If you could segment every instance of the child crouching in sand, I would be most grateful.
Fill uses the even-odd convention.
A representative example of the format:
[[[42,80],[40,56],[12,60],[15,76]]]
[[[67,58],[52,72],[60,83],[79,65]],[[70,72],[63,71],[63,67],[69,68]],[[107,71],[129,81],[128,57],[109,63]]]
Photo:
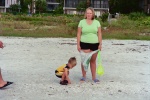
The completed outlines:
[[[68,61],[68,63],[58,67],[55,71],[55,75],[59,78],[61,78],[60,83],[62,85],[72,84],[71,83],[71,82],[69,78],[69,70],[73,68],[75,65],[76,67],[76,58],[75,57],[71,57]]]

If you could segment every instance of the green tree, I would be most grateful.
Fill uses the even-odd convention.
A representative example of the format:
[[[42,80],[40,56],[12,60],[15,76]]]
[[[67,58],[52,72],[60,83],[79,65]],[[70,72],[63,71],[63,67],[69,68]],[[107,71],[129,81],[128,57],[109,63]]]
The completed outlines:
[[[139,8],[139,0],[109,0],[110,13],[114,13],[118,12],[126,14],[128,13],[140,11],[142,10]]]
[[[65,0],[56,0],[56,2],[60,3],[56,9],[55,8],[55,13],[58,14],[63,14],[64,1]]]
[[[87,3],[86,0],[84,1],[82,1],[77,5],[76,10],[82,13],[83,12],[84,12],[87,7]]]
[[[45,12],[47,9],[47,4],[46,0],[36,0],[36,11],[40,12],[38,13]]]
[[[86,0],[79,2],[79,3],[76,8],[78,10],[76,11],[83,12],[87,9],[85,8],[87,8],[91,6],[91,4],[90,0]]]
[[[90,0],[86,0],[86,7],[90,7],[91,3]]]
[[[10,5],[11,12],[14,14],[16,14],[18,11],[19,13],[20,5],[16,4],[11,4],[13,5]]]
[[[24,13],[28,11],[28,5],[31,5],[32,4],[32,0],[20,0],[21,12],[25,12]]]

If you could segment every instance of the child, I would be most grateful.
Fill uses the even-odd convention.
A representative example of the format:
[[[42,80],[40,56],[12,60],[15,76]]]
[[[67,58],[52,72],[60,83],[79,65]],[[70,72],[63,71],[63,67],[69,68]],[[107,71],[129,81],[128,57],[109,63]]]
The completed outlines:
[[[71,83],[71,82],[69,78],[69,70],[73,68],[75,65],[76,67],[76,58],[75,57],[71,57],[68,61],[68,64],[65,64],[59,67],[55,70],[55,75],[59,78],[61,78],[60,83],[62,85],[72,84]]]

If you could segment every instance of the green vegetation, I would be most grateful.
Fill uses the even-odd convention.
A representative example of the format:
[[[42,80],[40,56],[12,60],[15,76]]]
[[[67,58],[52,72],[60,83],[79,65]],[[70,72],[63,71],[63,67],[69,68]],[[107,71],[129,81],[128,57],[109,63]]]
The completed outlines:
[[[140,0],[109,0],[109,5],[110,13],[114,13],[119,12],[119,13],[128,14],[132,12],[142,11],[142,9],[139,5]]]
[[[32,16],[22,15],[17,15],[7,14],[7,13],[2,15],[2,18],[0,18],[1,22],[0,25],[2,30],[1,31],[0,35],[3,36],[10,36],[29,37],[76,37],[76,35],[78,23],[82,18],[83,20],[83,16],[79,15],[60,15],[40,14],[41,15],[37,14]],[[117,20],[111,21],[109,24],[106,19],[106,15],[102,15],[104,16],[96,19],[99,20],[102,26],[102,29],[103,39],[127,39],[146,40],[150,40],[150,17],[145,15],[143,16],[142,14],[136,13],[132,13],[128,15],[121,15]]]
[[[10,9],[11,11],[14,15],[17,14],[17,11],[18,13],[20,8],[21,10],[21,6],[17,4],[14,4],[10,6]]]
[[[134,13],[135,17],[134,18],[133,13],[132,13],[127,16],[128,15],[121,15],[119,19],[118,18],[116,22],[115,20],[110,23],[110,25],[106,24],[106,22],[105,22],[101,24],[105,24],[101,26],[104,26],[109,27],[105,30],[103,30],[103,37],[109,39],[128,39],[145,40],[150,40],[150,17],[146,16],[147,15],[141,16],[137,16],[138,15],[140,14],[138,12],[136,16],[136,14],[137,13]],[[141,13],[140,15],[142,15]]]
[[[33,7],[34,9],[33,4],[34,4],[33,0],[20,0],[20,9],[21,7],[20,12],[23,13],[27,13],[29,11],[28,6],[30,7],[30,12],[33,12]],[[36,9],[36,13],[46,12],[47,8],[47,5],[46,0],[36,0],[35,3],[36,8],[35,6]]]
[[[102,21],[102,22],[106,22],[108,19],[108,17],[109,13],[104,13],[104,15],[103,13],[101,17],[100,15],[100,17]]]
[[[37,12],[42,13],[40,12],[45,12],[47,8],[47,5],[46,0],[36,0],[36,8]]]

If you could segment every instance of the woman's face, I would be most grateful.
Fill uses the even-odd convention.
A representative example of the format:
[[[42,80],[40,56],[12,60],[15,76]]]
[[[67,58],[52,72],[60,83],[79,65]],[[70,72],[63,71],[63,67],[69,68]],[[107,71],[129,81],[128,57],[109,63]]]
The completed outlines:
[[[92,19],[93,14],[91,10],[89,8],[86,12],[86,15],[87,19]]]

